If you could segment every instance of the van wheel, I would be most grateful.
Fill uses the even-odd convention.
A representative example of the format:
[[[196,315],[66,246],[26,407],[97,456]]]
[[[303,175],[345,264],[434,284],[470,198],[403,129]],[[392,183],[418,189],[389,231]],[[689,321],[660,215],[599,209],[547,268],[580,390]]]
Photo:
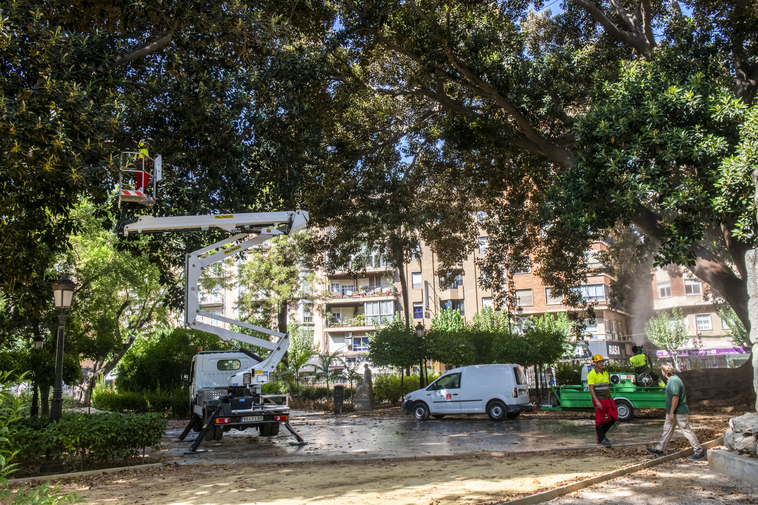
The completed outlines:
[[[492,421],[502,421],[506,417],[507,411],[505,404],[499,400],[494,400],[487,405],[487,414]]]
[[[413,405],[413,417],[418,420],[423,421],[427,420],[430,414],[428,406],[423,402],[418,402]]]
[[[630,402],[626,400],[616,400],[617,411],[619,416],[619,421],[627,421],[631,420],[634,416],[634,409]]]
[[[506,415],[506,417],[510,420],[516,419],[520,414],[522,412],[508,412]]]
[[[445,417],[446,416],[442,414],[436,414],[438,415],[433,415],[431,416],[435,419],[441,419]]]

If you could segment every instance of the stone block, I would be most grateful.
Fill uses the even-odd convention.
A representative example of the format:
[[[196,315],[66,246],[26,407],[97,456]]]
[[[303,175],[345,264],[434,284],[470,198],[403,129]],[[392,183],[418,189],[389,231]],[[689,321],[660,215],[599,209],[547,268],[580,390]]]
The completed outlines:
[[[709,450],[707,453],[708,463],[711,470],[732,476],[732,477],[754,484],[758,481],[758,459],[740,455],[724,450]]]
[[[750,413],[730,419],[729,424],[732,429],[735,433],[741,433],[758,434],[758,413]]]
[[[735,434],[732,429],[726,429],[723,435],[723,443],[727,450],[734,451],[734,440]]]

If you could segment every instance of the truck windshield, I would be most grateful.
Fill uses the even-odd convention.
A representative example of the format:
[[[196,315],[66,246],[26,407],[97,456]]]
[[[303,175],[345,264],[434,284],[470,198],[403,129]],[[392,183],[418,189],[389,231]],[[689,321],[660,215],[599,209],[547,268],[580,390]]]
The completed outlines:
[[[522,367],[518,366],[513,368],[515,372],[516,378],[516,382],[518,385],[522,385],[526,384],[526,378]]]

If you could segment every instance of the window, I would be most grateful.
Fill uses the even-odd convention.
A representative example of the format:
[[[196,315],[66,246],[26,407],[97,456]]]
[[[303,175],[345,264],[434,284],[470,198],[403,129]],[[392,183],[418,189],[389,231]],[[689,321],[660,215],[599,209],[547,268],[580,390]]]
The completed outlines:
[[[431,390],[456,389],[460,389],[460,380],[462,374],[458,373],[442,376],[434,383],[430,387]]]
[[[236,370],[240,369],[241,365],[240,360],[233,359],[235,360],[219,360],[217,363],[217,370]]]
[[[600,260],[600,251],[588,251],[586,254],[587,267],[594,269],[602,267]]]
[[[464,300],[447,300],[440,303],[440,309],[458,310],[463,317],[464,314]]]
[[[712,330],[711,316],[707,314],[705,315],[696,315],[696,325],[697,331],[705,331]]]
[[[563,302],[563,295],[553,296],[550,294],[551,290],[551,288],[546,288],[545,291],[546,304],[549,305],[561,305]]]
[[[486,254],[488,249],[488,237],[479,237],[478,241],[479,249],[479,253],[482,254]]]
[[[671,293],[671,289],[670,282],[665,282],[667,283],[660,283],[658,284],[658,288],[659,298],[667,298],[672,296]]]
[[[531,273],[531,266],[529,265],[524,265],[526,266],[521,266],[514,268],[513,272],[514,276],[516,274],[524,274]]]
[[[516,290],[515,293],[517,301],[517,305],[523,307],[529,307],[534,305],[532,289],[525,289],[523,290]]]
[[[422,282],[421,273],[419,272],[417,273],[412,273],[412,289],[421,289],[422,287]]]
[[[478,211],[476,214],[477,218],[477,221],[481,224],[482,224],[486,223],[487,219],[487,215],[486,212],[482,211]]]
[[[491,297],[486,297],[488,298],[482,298],[482,308],[486,307],[493,308],[493,301]]]
[[[462,275],[457,275],[453,281],[449,286],[444,287],[442,283],[443,283],[443,280],[441,276],[440,278],[440,285],[442,290],[454,289],[460,286],[462,286],[463,282],[462,279]]]
[[[313,323],[313,317],[312,312],[308,311],[304,311],[303,314],[303,323]]]
[[[579,287],[579,292],[584,300],[592,302],[603,301],[607,300],[609,294],[608,290],[609,290],[608,286],[604,284],[599,284],[597,285],[587,285]]]
[[[369,339],[366,335],[361,337],[353,337],[352,340],[353,343],[352,348],[353,351],[369,351]]]
[[[685,287],[685,295],[698,295],[702,294],[702,289],[700,281],[693,279],[684,279]]]
[[[598,322],[596,318],[592,323],[588,320],[584,320],[585,326],[585,333],[591,333],[593,334],[598,332]]]
[[[422,302],[414,302],[413,305],[413,318],[416,319],[422,319],[423,317],[423,306]]]
[[[331,285],[331,291],[341,293],[341,286],[339,282],[332,282]]]
[[[390,300],[391,301],[368,302],[364,304],[365,318],[365,325],[377,325],[388,324],[392,319],[394,312],[394,302]]]

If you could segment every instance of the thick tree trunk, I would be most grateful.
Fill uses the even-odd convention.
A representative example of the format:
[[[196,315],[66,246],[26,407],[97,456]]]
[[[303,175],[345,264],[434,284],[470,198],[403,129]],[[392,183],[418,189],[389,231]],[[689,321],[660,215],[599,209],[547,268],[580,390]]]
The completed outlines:
[[[401,296],[403,311],[403,316],[407,327],[410,327],[412,319],[409,309],[408,297],[408,289],[407,278],[405,273],[404,265],[397,268],[399,275],[400,282],[401,286]]]
[[[287,333],[287,319],[288,303],[289,302],[285,301],[281,303],[277,316],[278,331],[282,333]]]

